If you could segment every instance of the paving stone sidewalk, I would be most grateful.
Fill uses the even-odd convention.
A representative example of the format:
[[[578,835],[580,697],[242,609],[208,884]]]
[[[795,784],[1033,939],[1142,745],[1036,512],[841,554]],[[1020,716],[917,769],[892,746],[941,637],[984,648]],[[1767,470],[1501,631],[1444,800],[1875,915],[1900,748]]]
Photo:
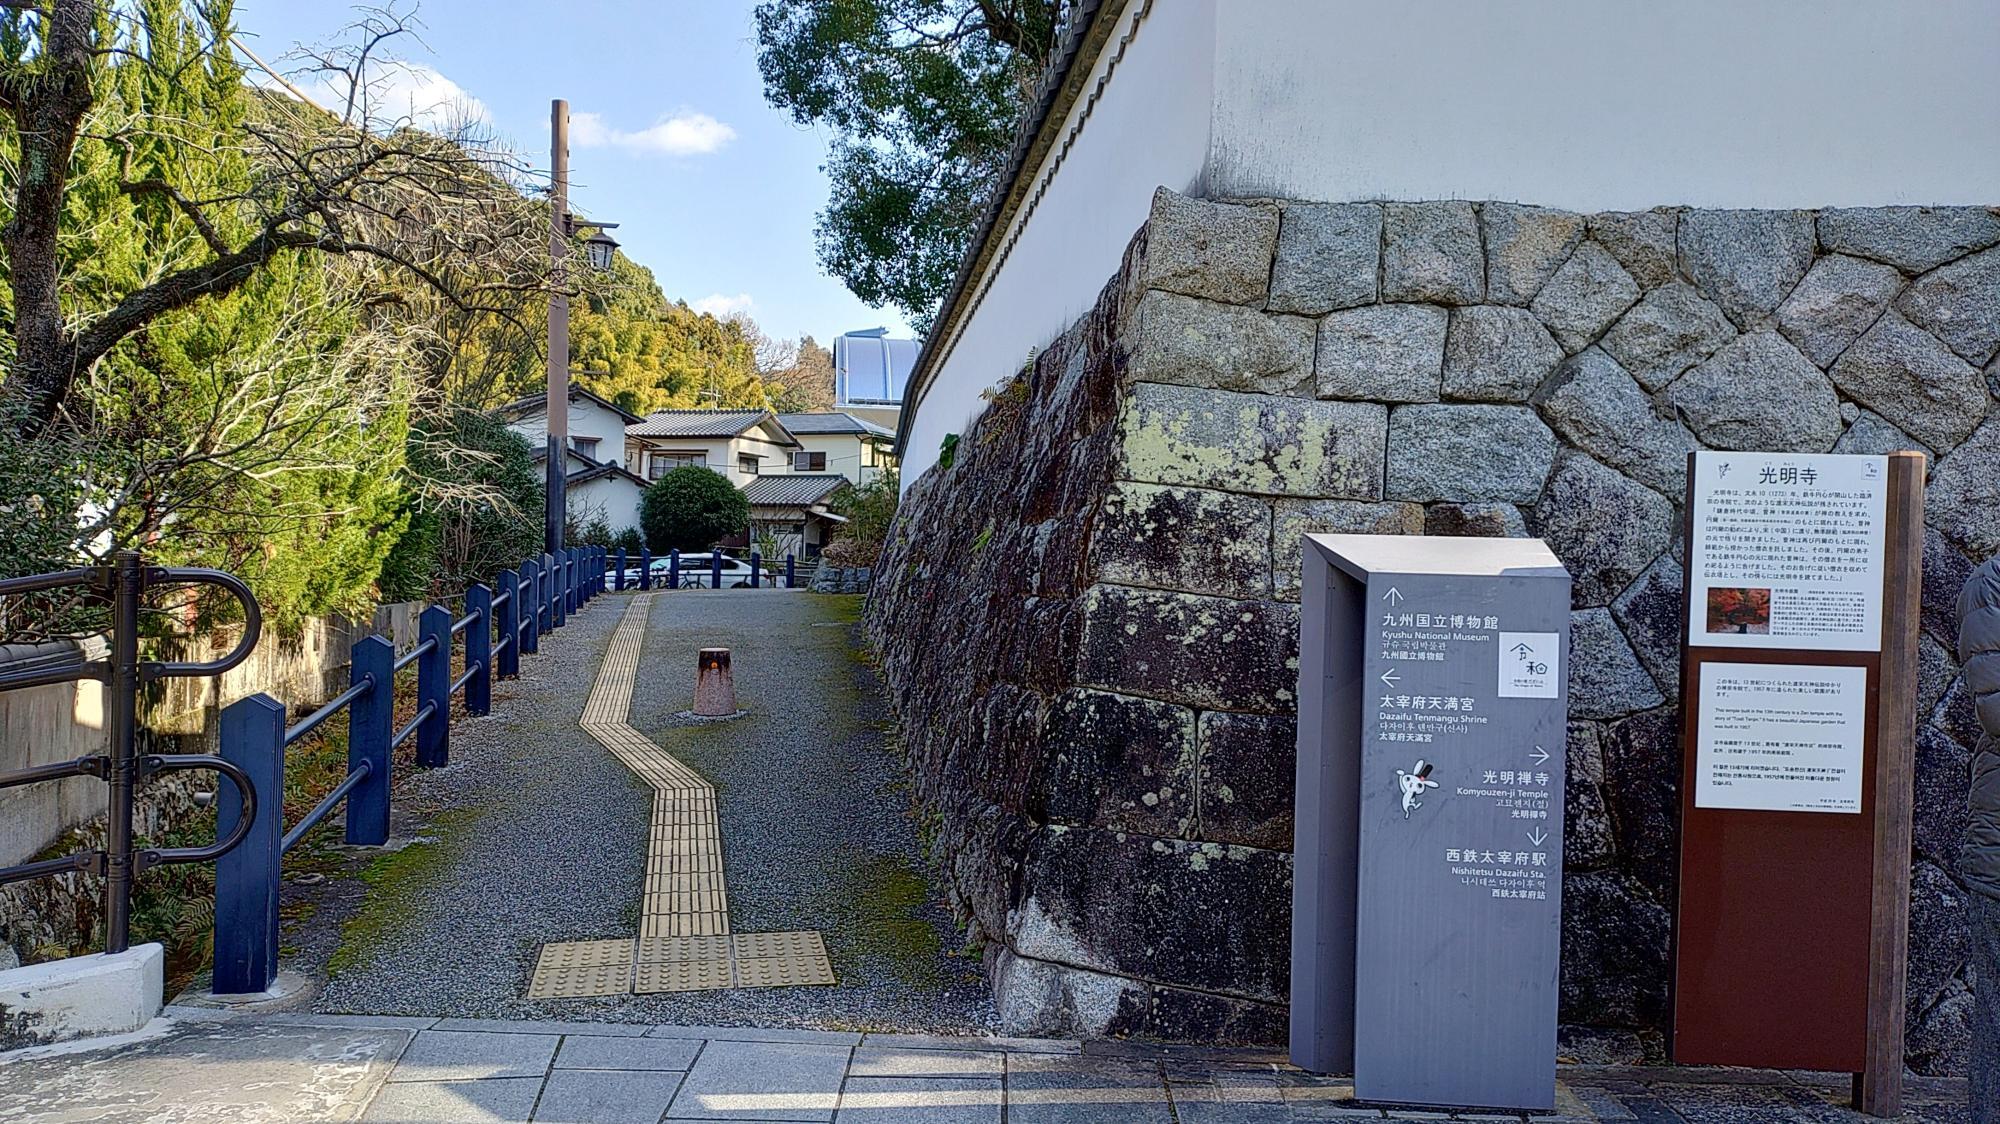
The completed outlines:
[[[13,1124],[145,1124],[338,1121],[390,1124],[533,1121],[602,1124],[735,1120],[836,1124],[1265,1124],[1358,1119],[1519,1120],[1521,1114],[1431,1113],[1359,1105],[1346,1080],[1302,1074],[1268,1053],[1149,1047],[1129,1043],[655,1025],[314,1015],[253,1015],[170,1008],[168,1018],[140,1041],[80,1052],[0,1054],[0,1120]],[[1671,1124],[1870,1121],[1844,1107],[1846,1076],[1749,1070],[1564,1067],[1555,1114],[1529,1118],[1553,1124],[1616,1120]],[[1964,1081],[1916,1078],[1908,1092],[1908,1120],[1934,1124],[1967,1120]]]

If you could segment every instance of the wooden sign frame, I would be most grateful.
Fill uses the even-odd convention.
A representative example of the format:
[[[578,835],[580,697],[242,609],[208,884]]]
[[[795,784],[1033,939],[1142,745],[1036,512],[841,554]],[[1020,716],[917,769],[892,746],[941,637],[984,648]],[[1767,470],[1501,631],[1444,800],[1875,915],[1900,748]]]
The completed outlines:
[[[1888,455],[1879,651],[1843,651],[1707,646],[1692,631],[1696,455],[1690,454],[1683,526],[1689,576],[1683,596],[1681,773],[1678,902],[1674,925],[1672,1054],[1675,1062],[1854,1072],[1854,1106],[1874,1116],[1895,1116],[1900,1112],[1903,1069],[1918,628],[1923,522],[1924,454],[1903,452]],[[1867,676],[1860,815],[1696,807],[1702,668],[1710,662],[1863,668]]]

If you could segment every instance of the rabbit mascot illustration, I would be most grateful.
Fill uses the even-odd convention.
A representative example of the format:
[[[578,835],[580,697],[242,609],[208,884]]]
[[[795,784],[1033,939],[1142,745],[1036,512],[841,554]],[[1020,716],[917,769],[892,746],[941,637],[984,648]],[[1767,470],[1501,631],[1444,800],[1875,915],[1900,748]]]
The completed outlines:
[[[1433,765],[1422,759],[1418,759],[1412,772],[1396,771],[1398,788],[1401,794],[1404,818],[1408,819],[1412,811],[1423,806],[1419,798],[1426,790],[1438,788],[1440,783],[1429,778]]]

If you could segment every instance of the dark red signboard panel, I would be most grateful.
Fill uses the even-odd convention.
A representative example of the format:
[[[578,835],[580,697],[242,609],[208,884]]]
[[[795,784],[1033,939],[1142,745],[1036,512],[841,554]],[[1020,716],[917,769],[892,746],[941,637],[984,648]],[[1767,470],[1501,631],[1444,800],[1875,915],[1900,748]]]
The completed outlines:
[[[1892,454],[1889,459],[1880,650],[1865,652],[1695,646],[1684,630],[1681,693],[1680,841],[1673,969],[1672,1055],[1676,1062],[1855,1072],[1858,1107],[1881,1116],[1898,1112],[1902,1068],[1903,964],[1906,956],[1916,648],[1924,462],[1918,454]],[[1867,679],[1859,814],[1695,807],[1701,668],[1709,662],[1864,668]],[[1686,542],[1693,542],[1693,484],[1686,499]]]

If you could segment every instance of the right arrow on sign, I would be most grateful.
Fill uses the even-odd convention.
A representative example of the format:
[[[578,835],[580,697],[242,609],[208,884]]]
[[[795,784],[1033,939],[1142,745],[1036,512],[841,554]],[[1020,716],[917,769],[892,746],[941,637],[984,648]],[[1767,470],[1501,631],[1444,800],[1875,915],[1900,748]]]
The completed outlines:
[[[1546,763],[1551,756],[1543,747],[1536,745],[1530,757],[1538,764]]]

